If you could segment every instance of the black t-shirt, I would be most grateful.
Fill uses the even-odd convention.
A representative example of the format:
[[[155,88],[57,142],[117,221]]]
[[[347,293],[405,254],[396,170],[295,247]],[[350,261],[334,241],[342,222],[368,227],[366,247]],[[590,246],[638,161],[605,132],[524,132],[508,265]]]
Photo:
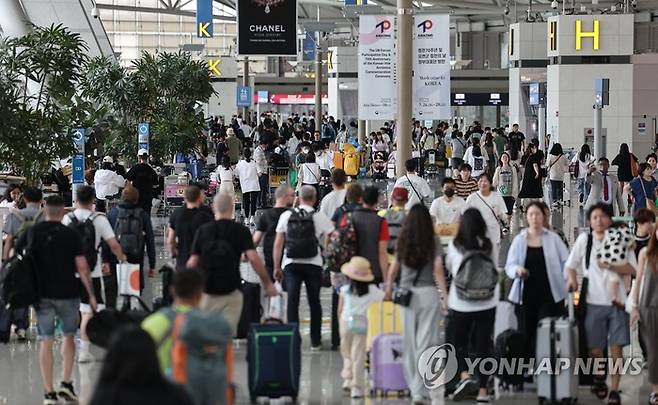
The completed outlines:
[[[192,244],[197,230],[203,225],[213,221],[214,217],[212,212],[209,207],[203,205],[199,208],[190,209],[185,206],[177,208],[171,215],[169,225],[176,233],[178,254],[176,260],[177,269],[181,269],[185,267],[186,263],[189,258]]]
[[[510,132],[508,136],[509,141],[511,150],[513,154],[521,151],[523,141],[525,140],[525,137],[523,133],[519,131],[520,132]],[[513,155],[512,159],[515,160],[515,158]]]
[[[138,205],[148,211],[152,205],[153,191],[153,186],[158,186],[159,183],[157,174],[151,166],[145,163],[138,163],[131,168],[128,172],[126,178],[133,183],[139,192],[139,200]]]
[[[263,240],[263,250],[265,258],[266,267],[269,269],[273,269],[273,246],[276,236],[276,227],[281,214],[287,210],[287,208],[275,208],[277,207],[266,210],[261,216],[257,225],[257,230],[264,233]]]
[[[76,231],[58,222],[44,221],[36,224],[21,236],[17,242],[15,247],[17,251],[22,250],[28,242],[28,238],[33,237],[32,246],[33,257],[38,273],[40,293],[41,298],[60,299],[74,299],[80,297],[80,281],[76,276],[77,270],[75,258],[84,255],[81,238]]]
[[[209,247],[212,246],[215,240],[221,239],[227,242],[231,246],[233,253],[233,263],[228,262],[214,263],[202,269],[206,277],[206,283],[205,288],[208,293],[217,295],[217,291],[232,291],[240,288],[241,280],[239,269],[241,254],[248,250],[255,249],[250,231],[247,227],[232,220],[227,220],[223,219],[202,225],[198,230],[194,238],[192,245],[191,254],[197,254],[202,257]],[[214,280],[219,279],[230,279],[231,285],[216,285]],[[211,273],[223,273],[227,275],[226,277],[217,277]]]

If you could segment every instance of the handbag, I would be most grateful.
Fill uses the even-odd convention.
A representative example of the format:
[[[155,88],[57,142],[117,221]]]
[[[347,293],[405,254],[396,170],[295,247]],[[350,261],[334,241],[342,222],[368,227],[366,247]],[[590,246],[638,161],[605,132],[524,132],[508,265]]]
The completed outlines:
[[[368,326],[368,319],[366,315],[356,314],[353,313],[352,302],[352,298],[351,293],[347,292],[345,296],[347,315],[347,324],[348,328],[353,334],[362,335],[366,335]]]
[[[649,199],[646,190],[644,183],[644,180],[640,177],[638,177],[643,190],[643,193],[645,197],[645,200],[646,208],[658,214],[658,208],[654,200]]]
[[[398,287],[394,292],[392,299],[394,303],[404,307],[408,307],[410,305],[412,294],[411,288]],[[419,278],[421,270],[417,270],[412,283],[412,287],[415,286]]]

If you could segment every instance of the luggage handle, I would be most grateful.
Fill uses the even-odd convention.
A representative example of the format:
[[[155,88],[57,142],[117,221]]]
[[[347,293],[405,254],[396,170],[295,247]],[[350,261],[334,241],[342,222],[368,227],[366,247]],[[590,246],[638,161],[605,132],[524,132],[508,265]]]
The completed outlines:
[[[383,334],[384,326],[384,311],[385,303],[383,300],[380,304],[380,330]],[[393,331],[397,330],[396,329],[396,310],[395,305],[397,304],[392,303],[393,309],[392,315],[393,321]]]
[[[575,294],[571,290],[568,294],[567,301],[568,301],[567,305],[568,309],[568,318],[570,322],[574,323],[575,321],[575,317],[574,300]],[[585,297],[581,297],[582,300]]]
[[[152,313],[151,309],[147,306],[140,296],[129,294],[120,294],[120,296],[124,299],[121,310],[123,312],[130,310],[130,306],[131,300],[132,298],[136,298],[142,309],[149,313]]]
[[[283,321],[280,319],[272,317],[268,317],[263,319],[262,324],[276,324],[283,325]]]

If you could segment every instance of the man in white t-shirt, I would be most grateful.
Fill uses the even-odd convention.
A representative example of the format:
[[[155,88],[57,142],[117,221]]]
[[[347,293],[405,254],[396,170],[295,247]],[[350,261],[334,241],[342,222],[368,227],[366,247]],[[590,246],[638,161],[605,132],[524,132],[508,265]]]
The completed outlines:
[[[417,169],[417,159],[410,159],[405,162],[406,174],[397,179],[394,188],[399,187],[407,188],[409,199],[405,207],[406,210],[410,210],[416,203],[423,203],[423,200],[429,198],[431,194],[431,189],[427,181],[421,177],[417,175],[416,171]]]
[[[316,189],[312,186],[307,185],[301,187],[299,194],[300,204],[299,208],[282,213],[276,228],[276,237],[273,248],[274,266],[274,276],[278,281],[285,277],[285,283],[288,296],[288,307],[287,314],[289,323],[298,323],[299,317],[299,303],[301,284],[305,284],[308,297],[311,315],[311,346],[314,351],[321,349],[321,335],[322,309],[320,301],[320,292],[322,280],[322,271],[323,259],[321,255],[321,247],[326,245],[327,236],[334,230],[334,226],[329,218],[321,212],[314,212],[313,207],[317,200]],[[307,216],[312,216],[312,225],[314,229],[308,229]]]
[[[344,204],[345,200],[346,192],[347,191],[345,186],[347,179],[347,177],[343,169],[337,168],[332,171],[332,178],[331,178],[333,190],[323,198],[320,204],[319,212],[323,213],[327,218],[331,218],[337,209]]]
[[[97,257],[95,264],[90,266],[93,287],[98,305],[98,310],[102,310],[104,306],[104,297],[102,293],[102,279],[104,271],[100,253],[100,247],[101,241],[105,241],[115,256],[122,262],[126,261],[126,257],[116,239],[115,234],[105,214],[93,212],[95,190],[89,186],[81,186],[76,192],[76,209],[63,217],[62,224],[79,230],[87,220],[91,221],[95,230],[95,246]],[[89,339],[86,333],[86,325],[94,314],[89,304],[89,298],[84,288],[81,292],[81,299],[80,310],[81,314],[80,333],[80,349],[78,361],[82,363],[95,361],[94,357],[89,351]]]
[[[578,287],[577,274],[577,269],[583,269],[583,276],[587,277],[588,283],[586,299],[587,307],[585,325],[588,346],[592,358],[602,358],[605,347],[610,347],[610,358],[615,362],[622,359],[624,346],[630,344],[630,335],[629,316],[623,308],[613,305],[613,298],[608,284],[613,272],[621,276],[625,275],[634,274],[637,263],[635,252],[631,249],[628,253],[628,264],[613,267],[606,263],[597,261],[597,253],[603,246],[605,231],[612,225],[612,214],[610,206],[602,203],[597,203],[591,207],[587,214],[592,231],[591,235],[587,233],[581,233],[576,240],[565,266],[565,272],[568,278],[567,286],[570,291],[576,291]],[[614,372],[611,376],[610,394],[609,400],[620,404],[619,394],[620,374]],[[596,379],[592,388],[595,393],[600,392],[602,396],[607,389],[605,374]],[[618,298],[625,303],[626,295],[624,283],[619,283]]]
[[[442,190],[444,195],[434,200],[431,205],[430,209],[430,213],[434,218],[436,224],[444,225],[447,224],[458,224],[460,217],[465,205],[465,201],[461,198],[455,195],[456,189],[455,180],[449,177],[445,177],[442,182]]]

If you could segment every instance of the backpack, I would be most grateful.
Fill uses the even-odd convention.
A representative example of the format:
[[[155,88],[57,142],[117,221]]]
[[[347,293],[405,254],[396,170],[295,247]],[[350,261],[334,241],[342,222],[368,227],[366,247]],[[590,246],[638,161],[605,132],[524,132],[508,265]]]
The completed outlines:
[[[491,299],[494,295],[495,288],[498,282],[498,273],[496,267],[489,255],[479,249],[465,252],[461,263],[454,280],[458,298],[469,301],[478,301]]]
[[[16,252],[2,267],[0,282],[0,302],[2,306],[9,309],[14,308],[25,308],[38,302],[40,297],[39,291],[38,272],[33,257],[35,236],[33,232],[29,232],[27,246],[20,252]]]
[[[235,387],[233,383],[234,373],[234,365],[230,327],[222,315],[215,313],[204,313],[200,311],[192,311],[185,313],[176,313],[172,308],[168,308],[163,311],[172,324],[170,335],[172,339],[171,364],[171,378],[176,382],[185,386],[195,404],[233,404],[235,399]]]
[[[323,124],[322,137],[320,138],[328,140],[333,140],[335,136],[335,132],[332,126],[327,124]]]
[[[240,253],[236,252],[232,245],[227,238],[229,235],[220,235],[219,227],[215,224],[215,233],[213,238],[205,242],[202,246],[199,265],[203,271],[207,293],[220,295],[227,294],[235,290],[240,283],[240,274],[234,268],[238,263]]]
[[[114,228],[117,240],[129,263],[140,263],[143,257],[144,235],[144,227],[142,217],[142,208],[133,208],[131,209],[119,207],[117,219]]]
[[[97,213],[92,213],[86,220],[80,221],[72,212],[69,216],[71,221],[68,226],[75,231],[76,231],[81,238],[84,256],[86,257],[90,271],[93,271],[96,266],[98,258],[98,247],[96,244],[96,232],[93,222],[98,216],[103,214]]]
[[[14,241],[18,241],[21,236],[41,218],[43,214],[43,210],[40,209],[37,213],[30,217],[22,215],[18,210],[12,210],[11,212],[20,222],[19,228],[14,236]]]
[[[352,305],[352,293],[353,292],[349,291],[344,294],[346,307],[347,319],[346,321],[348,329],[354,334],[359,335],[367,335],[368,320],[367,316],[363,314],[358,314],[354,313],[354,309]]]
[[[474,157],[473,159],[474,163],[473,168],[474,171],[478,171],[483,170],[484,164],[484,158],[482,157]]]
[[[313,220],[313,213],[308,213],[302,209],[293,209],[289,218],[286,232],[285,245],[287,257],[293,259],[308,259],[317,256],[319,244],[315,234],[315,228]]]
[[[339,272],[342,265],[348,262],[352,257],[357,255],[358,245],[357,234],[352,217],[352,213],[345,213],[339,220],[336,228],[329,236],[327,247],[325,251],[326,266],[330,271]]]
[[[401,231],[402,225],[406,217],[406,211],[402,210],[388,209],[384,216],[388,224],[389,233],[390,237],[388,243],[387,249],[390,254],[394,254],[396,247],[397,239]]]
[[[522,333],[514,329],[507,329],[498,335],[495,340],[494,353],[499,362],[506,360],[512,364],[513,360],[522,358],[526,355],[525,350],[525,339]],[[523,375],[521,374],[503,372],[500,376],[503,383],[507,385],[519,385],[523,384]]]

